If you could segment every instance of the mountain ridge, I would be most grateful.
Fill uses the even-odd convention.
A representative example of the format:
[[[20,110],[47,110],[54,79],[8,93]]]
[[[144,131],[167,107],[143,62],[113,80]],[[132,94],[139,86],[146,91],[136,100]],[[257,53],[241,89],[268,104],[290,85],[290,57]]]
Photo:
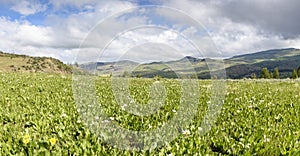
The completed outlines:
[[[101,76],[114,74],[115,75],[120,76],[124,75],[124,72],[130,72],[129,76],[136,77],[144,77],[151,78],[156,76],[160,76],[168,78],[177,78],[179,73],[188,77],[193,76],[193,72],[197,74],[196,76],[200,79],[207,79],[211,78],[207,62],[213,63],[213,61],[220,61],[209,58],[198,58],[191,56],[186,56],[180,59],[169,61],[162,61],[146,63],[143,64],[129,60],[123,60],[116,62],[92,62],[78,65],[78,67],[88,71],[97,71],[96,74]],[[291,76],[292,70],[298,68],[300,65],[300,49],[292,48],[287,48],[283,49],[273,49],[257,52],[233,56],[222,60],[225,66],[226,77],[231,79],[250,78],[252,74],[260,75],[262,68],[266,67],[272,72],[276,67],[279,68],[281,78],[287,78]],[[62,61],[49,57],[35,57],[24,55],[11,54],[0,51],[0,72],[42,72],[47,73],[72,74],[72,66],[64,64]],[[132,67],[133,71],[130,71]]]
[[[300,65],[300,50],[295,48],[287,48],[283,49],[272,49],[248,54],[236,55],[232,57],[223,60],[225,67],[227,78],[237,79],[244,78],[250,78],[252,74],[260,75],[261,70],[265,67],[272,71],[274,68],[278,67],[281,72],[281,78],[285,78],[290,77],[290,74],[294,68],[298,68]],[[184,58],[176,60],[164,62],[163,61],[140,64],[136,62],[133,63],[134,66],[139,65],[131,73],[132,77],[150,77],[160,76],[168,78],[174,78],[178,77],[177,72],[186,73],[184,74],[190,76],[192,69],[184,68],[183,67],[187,67],[185,62],[187,61],[192,64],[197,74],[197,77],[201,79],[210,79],[210,70],[208,69],[207,62],[219,61],[209,58],[198,58],[190,56],[185,56]],[[113,73],[117,75],[121,76],[122,74],[121,70],[126,70],[126,66],[122,62],[111,62],[97,66],[97,70],[102,72],[97,73],[100,75],[107,75]],[[179,68],[175,71],[170,68],[170,66],[175,66]],[[181,69],[180,66],[183,66]],[[129,68],[131,66],[127,66]]]

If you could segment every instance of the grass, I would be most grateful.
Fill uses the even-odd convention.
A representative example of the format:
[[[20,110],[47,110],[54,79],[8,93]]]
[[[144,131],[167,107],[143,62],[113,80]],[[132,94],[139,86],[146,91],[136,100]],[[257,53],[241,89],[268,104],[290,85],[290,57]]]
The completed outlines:
[[[24,55],[12,54],[4,53],[0,51],[0,72],[15,72],[30,73],[34,72],[55,73],[62,73],[60,74],[67,73],[71,73],[72,68],[71,67],[71,66],[66,65],[62,62],[56,59],[47,57],[32,57]]]
[[[1,123],[0,130],[0,155],[129,155],[202,155],[206,154],[213,155],[300,155],[300,120],[299,116],[300,104],[300,82],[296,80],[243,80],[227,81],[226,99],[216,123],[207,134],[202,135],[198,134],[204,116],[207,110],[211,94],[211,82],[207,80],[199,80],[199,98],[198,109],[193,121],[187,127],[178,130],[179,134],[174,140],[150,151],[131,151],[115,148],[98,137],[90,125],[84,121],[90,121],[78,113],[78,107],[74,101],[72,87],[72,80],[70,75],[59,75],[12,73],[1,73],[0,78],[0,119]],[[119,105],[113,95],[109,78],[99,78],[96,82],[99,101],[110,118],[111,122],[118,124],[129,130],[145,131],[161,127],[165,122],[173,118],[178,111],[181,92],[179,83],[175,80],[164,79],[160,81],[165,87],[167,94],[164,106],[152,115],[141,117],[125,112]],[[155,79],[131,79],[129,90],[131,95],[135,101],[142,104],[149,102],[151,98],[148,92],[150,85],[154,83]]]
[[[28,65],[27,62],[29,59],[27,58],[18,57],[12,58],[7,56],[5,57],[1,57],[0,55],[0,63],[1,71],[4,72],[13,71],[13,69],[22,68],[22,66],[26,66]]]

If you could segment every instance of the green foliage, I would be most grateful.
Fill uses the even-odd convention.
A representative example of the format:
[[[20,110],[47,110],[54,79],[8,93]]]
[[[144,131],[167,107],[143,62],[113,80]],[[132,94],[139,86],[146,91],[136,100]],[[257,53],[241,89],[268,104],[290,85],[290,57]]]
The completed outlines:
[[[292,77],[293,79],[297,79],[298,77],[297,70],[295,69],[293,69],[292,73]]]
[[[0,52],[0,71],[9,72],[13,71],[24,72],[36,72],[57,73],[71,73],[72,71],[72,67],[67,65],[60,61],[56,59],[48,57],[32,57],[24,55],[11,54]],[[13,60],[8,61],[7,57],[9,57]]]
[[[274,69],[273,78],[278,79],[279,79],[279,71],[277,67]]]
[[[200,97],[198,111],[192,123],[178,137],[169,143],[152,151],[132,151],[122,150],[112,147],[104,142],[88,129],[77,109],[72,92],[72,81],[70,76],[35,74],[7,73],[9,74],[0,74],[0,119],[1,123],[0,130],[0,155],[166,155],[170,154],[175,155],[299,155],[300,151],[299,115],[300,105],[300,86],[299,81],[291,80],[275,81],[271,80],[263,81],[256,80],[228,81],[226,98],[220,116],[209,132],[203,135],[199,131],[204,116],[210,103],[212,84],[210,80],[199,80]],[[153,79],[130,79],[130,94],[135,101],[142,104],[150,100],[148,89],[154,83],[163,83],[168,94],[164,106],[152,115],[141,117],[123,111],[114,98],[109,78],[100,78],[96,80],[98,101],[105,107],[104,111],[110,116],[114,118],[114,122],[127,129],[134,130],[151,130],[161,126],[176,115],[176,109],[180,101],[181,86],[179,81],[175,80],[162,79],[158,82]]]
[[[273,77],[274,79],[273,75],[272,71],[271,73],[270,71],[270,77],[268,77],[272,79]]]
[[[252,79],[256,79],[257,77],[255,73],[254,72],[251,76]]]
[[[269,70],[267,68],[263,68],[261,72],[261,74],[260,78],[269,79],[271,77],[270,74]]]
[[[300,65],[297,70],[297,74],[299,78],[300,76]]]
[[[128,71],[124,71],[122,77],[129,77],[130,75]]]
[[[159,75],[155,75],[157,76],[154,76],[154,80],[155,80],[159,81],[163,79],[163,77]]]
[[[79,67],[79,64],[76,62],[74,63],[75,67]]]

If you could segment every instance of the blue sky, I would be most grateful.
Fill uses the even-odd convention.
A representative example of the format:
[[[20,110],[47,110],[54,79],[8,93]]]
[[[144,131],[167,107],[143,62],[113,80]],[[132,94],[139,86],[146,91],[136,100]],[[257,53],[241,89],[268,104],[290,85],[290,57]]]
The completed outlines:
[[[101,47],[94,46],[101,42],[113,37],[111,33],[117,31],[124,31],[124,29],[139,25],[143,26],[148,25],[152,25],[163,26],[169,30],[152,29],[148,31],[133,31],[128,33],[113,45],[117,47],[112,47],[107,54],[103,55],[109,58],[117,57],[123,54],[117,51],[125,48],[121,46],[129,43],[133,44],[133,41],[148,39],[149,43],[158,41],[162,44],[177,44],[179,49],[183,49],[180,44],[184,42],[179,34],[184,34],[202,44],[208,44],[204,41],[207,36],[214,42],[215,47],[223,54],[219,57],[229,57],[234,55],[254,52],[262,50],[281,48],[300,48],[300,23],[298,19],[300,2],[296,0],[278,1],[267,0],[263,1],[257,0],[250,1],[242,0],[144,0],[112,0],[108,1],[104,0],[64,0],[60,1],[56,0],[0,0],[0,51],[38,56],[48,56],[57,58],[67,63],[72,63],[75,59],[78,51],[100,51]],[[159,8],[157,10],[150,9],[151,12],[145,13],[143,9],[133,11],[129,14],[123,13],[127,20],[123,21],[117,18],[110,21],[106,21],[107,27],[103,27],[101,34],[102,36],[98,43],[94,41],[87,41],[86,37],[98,26],[100,22],[117,13],[123,10],[141,7],[146,5],[153,5],[164,6],[178,10],[178,13]],[[187,19],[195,19],[203,26],[201,30],[194,27]],[[170,49],[157,48],[157,54]],[[187,50],[179,56],[192,54]],[[201,46],[206,51],[211,51],[210,47]],[[143,48],[134,47],[134,49],[141,52]],[[181,13],[185,13],[188,17],[180,16]],[[198,35],[204,33],[203,40]],[[164,55],[163,59],[167,59],[168,55]],[[172,34],[171,32],[177,32],[177,35]],[[79,46],[84,43],[84,47]],[[143,55],[148,52],[144,51]],[[170,59],[174,57],[169,56]]]
[[[48,0],[30,0],[27,2],[32,3],[38,3],[41,5],[47,7],[42,11],[38,11],[31,14],[26,15],[20,11],[21,10],[17,11],[13,9],[15,3],[11,2],[2,2],[3,5],[0,6],[0,15],[5,17],[9,17],[12,20],[26,20],[30,22],[31,24],[36,25],[44,25],[44,22],[48,15],[57,15],[61,17],[67,17],[73,14],[75,14],[86,11],[90,11],[89,10],[75,6],[71,3],[73,2],[62,4],[61,8],[55,8],[55,6]],[[134,3],[138,6],[151,5],[159,5],[160,3],[158,2],[146,0],[131,0],[127,2],[131,2]],[[18,3],[21,1],[17,2]]]
[[[2,4],[0,7],[0,15],[5,17],[9,17],[12,20],[27,20],[33,24],[36,25],[43,25],[44,20],[51,9],[51,5],[47,5],[48,3],[48,1],[40,1],[38,2],[42,5],[46,5],[47,7],[47,9],[41,12],[36,12],[32,14],[27,15],[21,12],[22,11],[17,11],[14,9],[12,8],[16,5],[12,2],[2,2]]]

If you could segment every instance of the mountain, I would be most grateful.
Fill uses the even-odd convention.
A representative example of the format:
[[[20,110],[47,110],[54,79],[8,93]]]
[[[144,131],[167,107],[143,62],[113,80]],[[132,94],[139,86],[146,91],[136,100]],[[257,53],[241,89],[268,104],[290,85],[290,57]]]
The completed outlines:
[[[214,61],[221,61],[208,58],[196,58],[191,56],[187,56],[183,58],[178,60],[163,62],[156,62],[140,64],[136,62],[125,60],[126,61],[110,62],[100,62],[81,65],[82,68],[90,70],[93,69],[97,69],[96,72],[99,75],[106,75],[111,74],[119,76],[124,76],[124,71],[127,75],[129,72],[131,77],[146,77],[150,78],[156,76],[160,76],[168,78],[176,78],[180,76],[189,77],[196,77],[192,73],[197,73],[197,77],[201,79],[207,79],[211,78],[209,69],[207,63],[214,65]],[[281,78],[285,78],[290,77],[292,70],[298,68],[300,65],[300,49],[288,48],[290,49],[277,49],[264,51],[248,54],[234,56],[230,58],[223,60],[225,66],[226,72],[226,77],[234,79],[245,78],[249,78],[254,73],[258,76],[260,75],[262,68],[267,67],[271,72],[277,67],[279,68],[280,76]],[[217,67],[213,69],[219,70]]]
[[[300,50],[298,49],[290,48],[288,49],[278,49],[259,52],[250,54],[235,56],[231,58],[225,60],[227,67],[226,69],[227,77],[232,78],[242,78],[247,77],[245,78],[251,77],[251,74],[255,73],[256,75],[260,75],[261,70],[265,67],[272,71],[277,67],[279,68],[281,78],[286,78],[291,76],[291,73],[293,69],[297,69],[300,65]]]
[[[99,75],[104,76],[112,74],[118,76],[146,77],[151,78],[156,76],[160,76],[168,78],[187,77],[191,77],[203,79],[207,79],[211,78],[210,71],[207,64],[214,65],[214,61],[221,61],[208,58],[196,58],[191,56],[187,56],[178,60],[162,62],[143,63],[143,64],[128,60],[123,60],[115,62],[97,62],[82,64],[78,65],[78,71],[84,73],[88,72]],[[292,70],[298,68],[300,65],[300,49],[289,48],[287,49],[276,49],[241,55],[234,56],[230,58],[223,60],[226,72],[226,77],[234,79],[249,78],[254,73],[258,76],[260,75],[262,68],[266,67],[273,73],[274,68],[278,67],[281,78],[286,78],[291,76]],[[24,55],[9,54],[0,51],[0,72],[34,72],[57,73],[72,73],[72,67],[65,64],[59,60],[48,57],[32,57]],[[218,71],[221,67],[213,67]]]
[[[34,72],[53,73],[65,74],[72,73],[72,69],[71,66],[69,66],[60,61],[60,60],[49,57],[34,57],[23,55],[11,54],[0,51],[0,72],[25,72],[30,73]]]

